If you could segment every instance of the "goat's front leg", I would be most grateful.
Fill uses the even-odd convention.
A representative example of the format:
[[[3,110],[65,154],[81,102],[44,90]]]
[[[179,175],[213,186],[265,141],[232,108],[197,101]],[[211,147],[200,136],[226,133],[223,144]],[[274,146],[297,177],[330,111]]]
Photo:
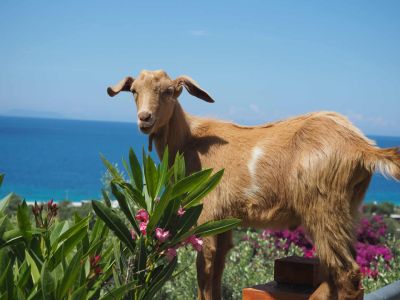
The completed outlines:
[[[196,261],[197,269],[198,293],[198,300],[213,300],[213,278],[214,264],[216,253],[216,237],[211,236],[203,238],[203,248],[202,252],[199,252],[197,256],[197,263]]]
[[[232,238],[232,231],[228,231],[220,234],[216,237],[216,252],[214,261],[213,276],[213,300],[217,300],[221,299],[221,295],[222,277],[224,269],[226,256],[231,248],[233,247]]]

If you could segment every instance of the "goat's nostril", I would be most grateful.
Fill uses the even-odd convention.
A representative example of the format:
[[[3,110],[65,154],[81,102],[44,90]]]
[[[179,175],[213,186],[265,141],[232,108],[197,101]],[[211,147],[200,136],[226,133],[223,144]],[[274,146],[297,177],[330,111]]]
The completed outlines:
[[[143,121],[145,122],[150,120],[151,118],[151,113],[147,111],[143,111],[139,113],[138,116],[139,120]]]

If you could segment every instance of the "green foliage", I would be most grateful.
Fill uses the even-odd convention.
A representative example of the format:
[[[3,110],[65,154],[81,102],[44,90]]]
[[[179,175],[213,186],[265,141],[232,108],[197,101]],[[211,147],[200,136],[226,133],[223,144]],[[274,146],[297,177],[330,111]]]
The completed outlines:
[[[93,201],[92,205],[96,214],[107,226],[119,240],[114,252],[115,263],[112,267],[114,279],[114,287],[101,299],[152,299],[164,284],[176,274],[177,261],[175,249],[187,243],[191,243],[195,247],[200,248],[202,243],[199,237],[216,234],[232,229],[241,223],[239,219],[227,219],[214,222],[210,222],[197,226],[197,221],[200,215],[202,207],[201,201],[218,183],[222,177],[223,171],[218,172],[213,175],[211,169],[203,170],[186,177],[183,156],[178,154],[173,165],[170,168],[167,149],[160,164],[156,165],[150,156],[143,153],[142,169],[134,152],[130,149],[129,156],[129,164],[123,162],[129,181],[125,180],[115,166],[102,157],[103,161],[111,176],[110,185],[110,190],[119,204],[120,211],[111,208],[99,202]]]
[[[5,271],[0,275],[0,299],[78,299],[97,299],[101,292],[102,284],[111,274],[112,254],[112,247],[104,248],[104,243],[108,233],[108,229],[101,220],[95,221],[93,226],[96,230],[90,232],[89,225],[92,215],[82,218],[76,215],[73,221],[58,221],[56,217],[58,208],[51,200],[47,205],[35,205],[31,207],[34,218],[31,218],[30,209],[25,201],[18,205],[16,213],[17,219],[17,229],[5,214],[6,198],[0,211],[0,269]]]
[[[221,180],[223,170],[213,174],[211,170],[205,170],[186,176],[183,155],[177,155],[172,166],[168,167],[168,153],[158,166],[148,155],[143,155],[143,169],[131,148],[128,162],[123,162],[128,181],[118,168],[103,158],[107,171],[103,193],[104,203],[97,201],[73,208],[68,202],[61,202],[58,206],[53,203],[29,206],[13,193],[0,200],[0,283],[0,299],[196,299],[197,289],[195,261],[196,253],[189,248],[188,238],[216,234],[235,227],[240,220],[225,220],[196,225],[202,209],[201,201]],[[235,230],[234,238],[236,245],[227,256],[222,288],[224,299],[241,299],[241,288],[271,281],[273,277],[273,260],[288,255],[302,255],[302,249],[292,245],[285,251],[277,249],[276,243],[284,244],[285,240],[264,239],[255,231]],[[386,216],[385,221],[389,228],[389,235],[385,242],[394,255],[388,264],[381,257],[376,265],[377,277],[364,277],[363,284],[366,294],[400,279],[400,257],[399,224]],[[365,212],[369,214],[384,214],[399,213],[399,209],[388,203],[378,205],[366,205]],[[156,235],[157,229],[168,233],[168,238],[162,241]],[[111,208],[110,194],[118,201],[119,209]],[[147,222],[140,217],[139,211],[147,213]],[[0,187],[5,175],[0,174]],[[91,216],[92,207],[97,215]],[[175,248],[178,254],[174,255]]]
[[[261,238],[260,234],[249,230],[246,235],[249,237],[246,240],[240,239],[229,253],[226,260],[226,265],[223,277],[222,287],[223,299],[241,299],[242,288],[265,283],[273,280],[273,263],[275,259],[287,256],[294,255],[303,256],[302,249],[292,244],[286,252],[275,247],[276,240],[271,238],[267,239]],[[197,294],[196,270],[194,262],[196,258],[194,253],[186,249],[180,249],[178,263],[183,271],[180,276],[170,281],[165,285],[155,299],[195,299]],[[379,276],[377,278],[363,277],[363,286],[367,294],[384,286],[393,282],[400,280],[400,241],[395,239],[391,239],[386,242],[394,254],[389,266],[381,257],[377,267]],[[235,231],[235,237],[242,236],[241,232]],[[284,240],[279,241],[279,243],[284,244]]]
[[[375,214],[389,216],[395,212],[395,206],[393,203],[387,202],[383,202],[378,204],[376,203],[368,203],[363,205],[363,209],[364,213],[368,215]]]
[[[260,239],[258,233],[247,231],[248,239],[240,241],[229,253],[226,260],[226,265],[223,277],[222,287],[223,299],[241,299],[242,289],[248,287],[273,280],[273,263],[275,259],[283,257],[287,255],[302,255],[302,250],[294,245],[288,248],[288,254],[281,250],[276,250],[273,239]],[[179,263],[184,271],[179,277],[167,283],[158,295],[157,299],[195,299],[197,294],[196,270],[195,269],[195,255],[186,249],[182,249],[179,255]]]
[[[80,206],[76,207],[71,205],[71,202],[67,201],[60,201],[62,202],[58,202],[58,219],[61,220],[69,220],[73,218],[75,214],[77,214],[82,217],[84,217],[88,215],[88,214],[92,212],[92,207],[90,202],[82,202]]]

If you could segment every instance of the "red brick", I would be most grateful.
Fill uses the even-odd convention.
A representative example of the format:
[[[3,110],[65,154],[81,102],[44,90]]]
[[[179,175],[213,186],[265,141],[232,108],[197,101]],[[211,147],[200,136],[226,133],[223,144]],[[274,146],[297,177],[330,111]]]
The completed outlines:
[[[245,288],[242,292],[242,300],[295,300],[307,300],[312,293],[312,289],[306,289],[303,287],[293,286],[278,284],[274,281],[263,285],[258,285],[251,288]]]

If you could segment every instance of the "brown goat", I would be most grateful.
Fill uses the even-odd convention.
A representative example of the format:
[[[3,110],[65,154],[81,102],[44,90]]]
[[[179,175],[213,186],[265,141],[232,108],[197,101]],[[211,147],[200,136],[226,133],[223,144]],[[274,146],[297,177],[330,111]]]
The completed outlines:
[[[226,169],[223,178],[217,189],[204,200],[200,222],[231,217],[241,218],[244,226],[259,228],[271,227],[275,228],[292,227],[303,225],[308,231],[315,243],[318,255],[327,272],[327,279],[312,296],[313,299],[356,299],[360,293],[360,271],[355,259],[355,250],[353,245],[354,227],[357,221],[358,208],[363,199],[374,171],[379,170],[386,175],[400,179],[400,156],[397,148],[381,149],[368,139],[343,116],[332,112],[316,112],[282,121],[254,127],[240,126],[232,123],[192,116],[184,112],[177,99],[184,86],[190,94],[209,102],[215,101],[189,77],[183,75],[172,81],[164,71],[142,71],[137,78],[127,77],[107,91],[111,97],[122,91],[129,91],[134,94],[138,112],[138,126],[142,132],[149,135],[149,146],[154,141],[159,157],[168,144],[172,159],[178,151],[184,154],[189,173],[205,168]],[[232,245],[232,234],[230,232],[205,239],[203,251],[197,255],[198,299],[221,299],[221,281],[226,255]]]

